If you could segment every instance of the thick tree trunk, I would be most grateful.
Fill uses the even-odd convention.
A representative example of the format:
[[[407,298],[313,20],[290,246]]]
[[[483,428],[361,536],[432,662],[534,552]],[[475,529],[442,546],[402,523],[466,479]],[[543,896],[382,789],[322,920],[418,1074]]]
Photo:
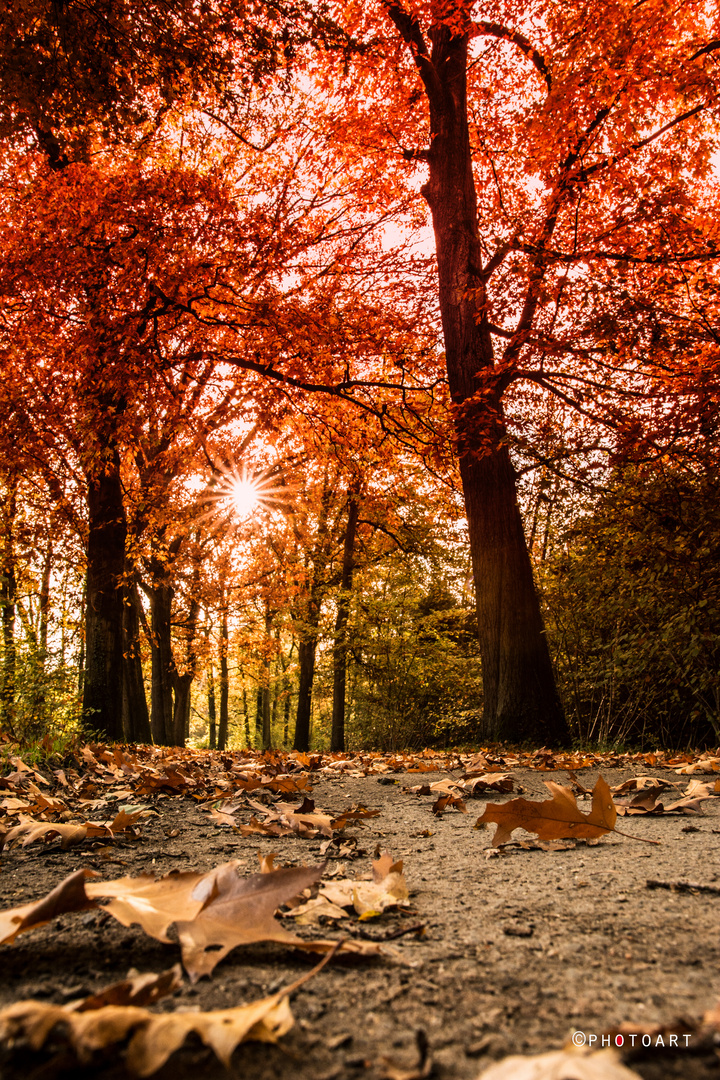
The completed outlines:
[[[189,729],[191,702],[191,689],[194,678],[194,672],[188,671],[180,675],[176,673],[173,680],[174,694],[173,731],[173,746],[184,746]]]
[[[151,727],[145,690],[140,647],[140,600],[135,582],[126,584],[124,601],[123,682],[123,732],[127,742],[151,743]]]
[[[120,477],[120,463],[118,451],[113,448],[103,471],[88,478],[88,546],[87,550],[85,642],[85,667],[83,691],[83,715],[86,722],[104,737],[111,740],[122,740],[123,652],[123,576],[125,565],[125,542],[127,530]]]
[[[359,507],[357,496],[350,491],[348,505],[348,515],[344,543],[341,583],[337,603],[337,612],[333,656],[333,696],[331,742],[331,751],[345,751],[345,713],[347,662],[347,626],[349,615],[354,562],[354,553]]]
[[[426,91],[430,109],[429,181],[422,190],[432,213],[438,267],[440,304],[450,391],[454,403],[461,473],[470,538],[479,627],[484,689],[484,738],[557,744],[568,739],[568,731],[555,683],[517,499],[516,475],[506,445],[502,403],[504,373],[495,364],[486,308],[485,277],[477,225],[477,203],[473,177],[467,113],[466,84],[468,35],[453,34],[446,25],[431,27],[432,54],[423,53],[419,24],[394,4],[388,12],[406,41],[413,44],[414,57]]]

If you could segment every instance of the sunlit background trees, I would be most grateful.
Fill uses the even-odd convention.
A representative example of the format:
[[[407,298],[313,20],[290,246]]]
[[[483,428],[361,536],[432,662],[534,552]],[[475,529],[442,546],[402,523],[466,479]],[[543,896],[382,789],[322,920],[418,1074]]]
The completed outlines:
[[[582,5],[393,5],[256,5],[251,14],[232,5],[121,2],[107,7],[34,0],[0,16],[0,463],[0,711],[4,731],[32,740],[93,728],[106,738],[176,744],[316,747],[442,745],[494,738],[678,744],[720,739],[718,512],[718,332],[717,13],[706,6],[670,15],[661,3],[614,6],[587,29]],[[450,105],[435,77],[443,56],[468,91]],[[447,163],[455,153],[462,164],[466,214],[457,207]],[[541,663],[547,642],[559,693]]]

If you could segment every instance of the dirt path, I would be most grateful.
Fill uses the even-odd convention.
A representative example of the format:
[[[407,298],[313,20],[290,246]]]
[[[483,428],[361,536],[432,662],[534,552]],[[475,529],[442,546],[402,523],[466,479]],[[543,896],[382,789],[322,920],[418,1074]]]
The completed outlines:
[[[413,910],[323,931],[337,936],[342,930],[379,937],[421,922],[426,932],[394,939],[395,959],[357,961],[337,958],[292,1000],[296,1026],[277,1046],[245,1044],[233,1056],[231,1076],[286,1080],[391,1076],[386,1063],[411,1070],[417,1062],[416,1031],[426,1033],[436,1076],[452,1080],[475,1078],[489,1063],[507,1054],[560,1048],[574,1029],[597,1035],[626,1023],[636,1027],[696,1020],[720,998],[720,894],[649,890],[647,879],[686,880],[720,887],[720,800],[707,800],[704,816],[625,818],[622,830],[662,842],[655,846],[617,836],[564,851],[514,849],[487,859],[493,830],[472,827],[488,798],[468,800],[468,813],[431,814],[432,798],[408,794],[402,788],[442,778],[437,774],[312,779],[316,808],[338,813],[359,802],[382,813],[350,829],[364,854],[344,862],[344,874],[355,877],[368,870],[377,845],[403,861]],[[76,868],[90,867],[106,878],[147,871],[204,870],[234,858],[248,874],[257,870],[257,852],[278,852],[278,862],[295,865],[320,861],[320,839],[244,837],[214,824],[191,797],[158,798],[158,814],[144,823],[141,837],[99,852],[85,846],[64,852],[49,846],[17,847],[3,854],[0,875],[0,906],[6,909],[40,897]],[[67,915],[1,949],[0,1006],[29,996],[60,1004],[125,977],[129,969],[160,972],[180,959],[177,947],[153,941],[137,927],[126,929],[101,912]],[[236,950],[216,968],[213,978],[184,988],[157,1009],[226,1008],[273,992],[312,966],[307,956],[276,945],[262,944]],[[127,1075],[119,1055],[94,1060],[86,1072],[70,1057],[18,1049],[0,1056],[0,1070],[7,1080],[90,1075],[110,1080]],[[688,1049],[653,1048],[624,1058],[642,1077],[718,1078],[718,1055],[691,1037]],[[228,1073],[198,1041],[174,1056],[157,1076],[182,1080],[202,1071],[203,1078],[226,1078]],[[529,797],[547,795],[542,779],[568,783],[567,774],[517,769],[514,794],[494,796],[493,802],[515,797],[519,785]],[[654,773],[651,768],[602,770],[611,786],[629,777]],[[580,781],[591,788],[598,770],[584,770]],[[317,937],[316,926],[300,932]]]

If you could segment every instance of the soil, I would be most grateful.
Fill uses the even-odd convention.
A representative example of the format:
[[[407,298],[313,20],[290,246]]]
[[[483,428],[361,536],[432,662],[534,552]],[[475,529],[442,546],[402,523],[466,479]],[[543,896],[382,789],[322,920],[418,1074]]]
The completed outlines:
[[[513,848],[487,859],[493,830],[473,828],[488,796],[467,801],[467,815],[452,810],[434,818],[431,798],[406,793],[402,788],[449,774],[312,778],[316,808],[338,813],[357,803],[382,811],[378,817],[348,828],[364,855],[343,862],[342,874],[356,877],[368,871],[377,846],[403,861],[412,904],[411,911],[321,928],[321,936],[360,935],[383,938],[423,923],[425,933],[409,932],[390,940],[395,955],[380,959],[336,958],[293,997],[296,1025],[277,1045],[243,1044],[234,1053],[230,1075],[258,1080],[329,1080],[392,1075],[392,1067],[418,1070],[417,1031],[427,1037],[434,1075],[445,1080],[473,1078],[508,1053],[532,1053],[560,1048],[575,1029],[598,1036],[624,1023],[639,1033],[658,1023],[680,1032],[714,1006],[720,996],[720,894],[648,889],[648,878],[720,886],[720,799],[706,801],[704,816],[632,817],[617,822],[622,831],[661,842],[659,847],[617,835],[561,851]],[[258,869],[257,853],[278,852],[278,864],[321,862],[320,840],[247,838],[214,824],[191,797],[158,797],[158,816],[147,820],[138,839],[95,850],[87,845],[63,852],[52,845],[13,848],[3,854],[0,872],[0,905],[6,909],[41,897],[75,869],[88,866],[108,878],[145,871],[204,870],[233,858],[250,874]],[[179,960],[179,948],[152,940],[137,927],[126,929],[102,912],[66,915],[2,948],[1,1006],[29,997],[61,1004],[126,977],[129,970],[160,972]],[[269,943],[233,951],[215,970],[214,977],[184,987],[156,1009],[224,1008],[262,997],[295,980],[315,962],[305,954]],[[625,1047],[625,1063],[646,1079],[720,1080],[718,1048],[694,1033],[685,1049]],[[99,1055],[85,1068],[65,1051],[35,1053],[19,1046],[0,1055],[0,1073],[5,1080],[92,1076],[115,1080],[126,1077],[121,1053]],[[156,1074],[159,1080],[227,1079],[229,1073],[200,1042],[191,1041]],[[530,797],[547,795],[544,778],[567,784],[567,773],[515,769],[513,795],[490,796],[493,802],[515,797],[520,787]],[[602,769],[609,784],[658,771],[635,764],[631,769]],[[592,788],[598,770],[583,770],[580,780]],[[300,933],[318,937],[318,927],[302,927]]]

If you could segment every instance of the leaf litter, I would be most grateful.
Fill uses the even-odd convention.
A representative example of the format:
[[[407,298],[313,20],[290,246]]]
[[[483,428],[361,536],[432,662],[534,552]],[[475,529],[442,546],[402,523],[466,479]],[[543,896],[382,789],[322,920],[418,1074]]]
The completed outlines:
[[[305,867],[266,868],[263,872],[243,877],[239,875],[237,862],[232,861],[216,867],[208,873],[172,873],[160,878],[147,874],[108,881],[94,881],[94,871],[78,870],[63,881],[45,897],[35,903],[0,912],[0,944],[12,944],[19,934],[28,932],[63,914],[99,907],[127,927],[137,923],[145,933],[161,942],[170,944],[169,929],[174,926],[180,944],[183,964],[192,983],[211,974],[219,962],[236,947],[257,942],[276,942],[311,952],[328,952],[335,948],[336,942],[322,939],[305,939],[291,932],[275,918],[276,910],[320,880],[325,864]],[[360,955],[378,955],[383,951],[380,946],[371,942],[347,940],[341,949]],[[393,865],[386,876],[396,888],[397,868]]]
[[[34,1050],[40,1050],[60,1027],[82,1065],[88,1064],[95,1053],[130,1039],[124,1059],[128,1069],[140,1077],[149,1076],[158,1071],[191,1033],[196,1033],[228,1069],[233,1051],[243,1041],[275,1042],[292,1028],[294,1020],[289,1004],[290,995],[317,974],[343,943],[338,942],[315,968],[284,988],[267,997],[228,1009],[207,1011],[195,1010],[167,1013],[153,1013],[145,1006],[178,989],[183,981],[179,965],[159,975],[146,975],[111,986],[99,994],[61,1006],[31,1000],[18,1002],[0,1011],[0,1041],[27,1041]]]
[[[87,820],[87,814],[77,822],[62,820],[85,807],[99,809],[120,800],[137,799],[142,795],[142,785],[149,789],[144,798],[154,801],[181,796],[192,799],[200,810],[212,800],[215,809],[234,799],[238,807],[227,816],[233,817],[253,799],[259,804],[254,809],[255,819],[268,824],[280,824],[279,815],[297,815],[297,822],[291,820],[289,830],[282,835],[290,839],[323,839],[323,847],[334,855],[345,848],[345,858],[357,851],[356,839],[332,827],[342,817],[342,812],[317,811],[306,803],[285,802],[281,810],[278,804],[295,794],[305,801],[314,781],[327,777],[349,778],[353,776],[386,779],[402,771],[436,772],[441,769],[459,771],[463,782],[480,779],[482,783],[473,785],[479,794],[483,789],[482,784],[504,775],[514,782],[508,771],[518,768],[529,768],[541,773],[555,768],[584,769],[603,763],[611,767],[631,767],[635,764],[645,768],[685,771],[682,775],[693,777],[678,803],[691,797],[704,800],[719,794],[720,780],[712,775],[718,771],[712,755],[683,755],[661,754],[639,755],[561,755],[541,750],[530,755],[490,749],[474,755],[440,754],[406,755],[260,755],[240,755],[242,762],[236,760],[237,755],[222,755],[221,768],[216,764],[208,768],[208,754],[180,751],[160,751],[149,748],[114,750],[93,746],[83,772],[68,765],[45,778],[37,769],[15,765],[15,772],[0,778],[0,786],[10,799],[17,799],[16,805],[4,807],[6,832],[24,823],[21,816],[34,817],[37,823],[83,825]],[[98,894],[90,897],[95,887],[107,888],[110,883],[103,883],[83,875],[81,883],[88,891],[67,885],[68,880],[37,904],[45,905],[41,912],[35,905],[25,905],[0,914],[0,930],[8,928],[5,916],[20,916],[19,922],[14,918],[9,927],[11,935],[33,927],[42,913],[48,921],[63,912],[83,910],[86,903],[90,909],[128,902],[128,893],[122,894],[117,882],[139,880],[135,878],[116,879],[117,895]],[[521,842],[525,849],[540,845],[546,850],[561,851],[571,847],[578,834],[578,825],[601,827],[600,837],[588,838],[587,843],[597,843],[601,836],[610,834],[606,820],[597,821],[594,802],[590,814],[585,814],[574,804],[578,817],[568,822],[573,828],[568,837],[545,841],[537,831],[538,843]],[[661,777],[656,777],[657,783],[649,783],[653,778],[635,776],[623,792],[614,787],[621,808],[624,797],[654,790],[659,796],[665,787],[677,787],[677,783],[663,782]],[[190,944],[201,950],[202,958],[194,977],[199,980],[205,952],[216,953],[226,947],[222,942],[216,947],[207,945],[209,938],[196,928],[190,932]],[[330,874],[342,881],[356,886],[363,878],[349,879],[332,871],[309,887],[319,898],[322,885],[333,883]],[[176,933],[178,922],[195,923],[196,914],[189,918],[168,920],[164,927],[166,937]],[[458,797],[476,793],[472,790],[458,788],[455,795],[450,784],[457,783],[453,776],[442,782],[446,793]],[[212,927],[210,937],[222,932],[223,916],[220,906],[217,911],[218,920],[208,920]],[[369,917],[374,919],[376,910],[402,911],[403,904],[371,907]],[[138,817],[124,835],[131,844],[134,840],[133,831],[142,827],[143,820]],[[222,895],[225,885],[217,882],[205,885],[210,894]],[[361,917],[354,906],[335,905],[347,916]],[[536,807],[544,803],[518,799],[489,808],[496,810],[514,803],[530,803]],[[14,836],[5,849],[13,848],[27,836],[28,832]],[[110,813],[105,820],[94,825],[107,829],[115,819]],[[319,951],[329,952],[338,942],[322,942]],[[321,814],[330,821],[308,821],[301,818]],[[157,914],[161,927],[167,912],[160,904]],[[38,840],[52,840],[53,833],[38,834]],[[271,918],[281,931],[286,931],[272,911]],[[268,870],[273,873],[272,858],[266,856]],[[443,796],[429,784],[429,794]],[[414,835],[433,836],[429,829]],[[700,890],[702,886],[689,884],[690,891]],[[148,875],[140,876],[151,881],[163,881]],[[129,814],[137,809],[131,804],[126,809]],[[115,840],[105,832],[104,836],[110,843]],[[216,874],[223,867],[216,867],[209,875]],[[329,828],[331,836],[325,835],[322,828]],[[695,764],[700,766],[694,770],[685,767]],[[364,885],[378,884],[365,879]],[[292,909],[282,915],[292,916]],[[553,795],[553,784],[547,785]],[[118,754],[126,759],[118,762]],[[68,807],[61,810],[61,801]],[[58,889],[63,895],[59,902]],[[54,795],[48,789],[53,786]]]

